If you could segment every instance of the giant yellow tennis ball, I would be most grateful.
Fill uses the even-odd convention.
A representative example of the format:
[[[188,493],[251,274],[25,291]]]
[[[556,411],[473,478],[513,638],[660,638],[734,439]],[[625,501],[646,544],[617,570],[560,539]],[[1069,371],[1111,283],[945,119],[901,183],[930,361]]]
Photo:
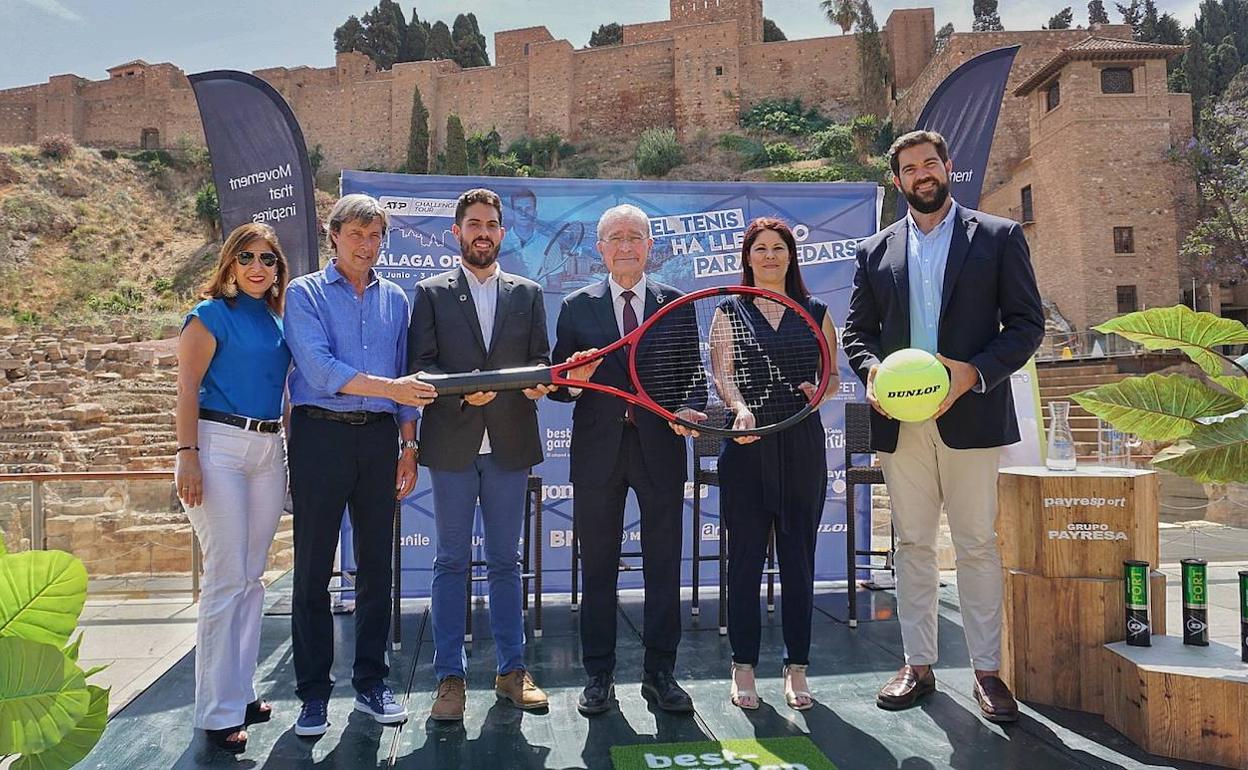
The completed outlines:
[[[948,372],[935,356],[925,350],[906,348],[888,355],[880,365],[874,381],[874,392],[882,408],[894,419],[907,422],[922,422],[932,417],[947,394],[950,382]]]

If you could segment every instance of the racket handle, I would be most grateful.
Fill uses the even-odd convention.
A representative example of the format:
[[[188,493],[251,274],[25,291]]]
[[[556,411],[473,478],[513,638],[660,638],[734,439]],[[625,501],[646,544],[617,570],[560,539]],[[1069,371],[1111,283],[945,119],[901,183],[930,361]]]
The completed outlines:
[[[551,368],[541,365],[484,372],[446,374],[423,374],[418,379],[435,387],[439,396],[461,396],[477,392],[522,390],[541,384],[552,384]]]

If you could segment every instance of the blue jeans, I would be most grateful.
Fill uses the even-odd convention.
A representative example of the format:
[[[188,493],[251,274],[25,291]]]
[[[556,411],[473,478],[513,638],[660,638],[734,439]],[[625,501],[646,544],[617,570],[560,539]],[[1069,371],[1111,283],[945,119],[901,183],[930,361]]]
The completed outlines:
[[[524,666],[525,631],[521,605],[520,550],[528,469],[508,470],[499,467],[491,454],[482,454],[461,472],[429,469],[435,502],[436,546],[432,586],[432,611],[435,673],[439,681],[448,676],[465,677],[467,663],[463,643],[466,618],[467,589],[476,504],[480,501],[487,565],[490,627],[497,653],[497,672],[502,675]]]

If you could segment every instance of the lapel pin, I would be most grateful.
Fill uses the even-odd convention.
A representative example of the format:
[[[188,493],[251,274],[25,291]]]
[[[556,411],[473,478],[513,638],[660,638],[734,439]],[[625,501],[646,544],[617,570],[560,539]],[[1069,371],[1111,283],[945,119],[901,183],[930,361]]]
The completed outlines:
[[[459,301],[463,302],[467,301],[467,296],[463,294],[462,294],[460,295],[459,296]]]

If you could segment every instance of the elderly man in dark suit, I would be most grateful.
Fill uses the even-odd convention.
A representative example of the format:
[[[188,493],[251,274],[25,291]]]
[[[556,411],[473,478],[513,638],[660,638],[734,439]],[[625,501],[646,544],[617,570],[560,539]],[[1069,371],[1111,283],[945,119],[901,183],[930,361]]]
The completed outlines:
[[[437,541],[432,590],[434,665],[438,683],[431,714],[435,720],[462,720],[466,701],[464,634],[469,564],[476,505],[480,502],[486,551],[491,631],[497,654],[496,695],[522,710],[546,707],[547,699],[526,668],[519,550],[529,469],[543,460],[538,430],[536,401],[554,388],[539,386],[519,392],[485,392],[438,400],[424,408],[419,462],[429,468],[434,497]],[[459,197],[452,231],[461,243],[462,267],[420,282],[416,288],[408,340],[409,364],[414,371],[447,374],[550,363],[542,292],[532,280],[502,272],[496,260],[504,234],[500,198],[491,190],[473,189]]]
[[[582,556],[584,587],[580,623],[582,658],[589,679],[577,707],[586,716],[608,711],[613,694],[615,661],[617,584],[626,494],[632,488],[641,512],[643,574],[645,583],[643,643],[645,647],[642,693],[664,711],[692,712],[692,701],[673,676],[680,631],[679,603],[684,484],[687,476],[686,437],[692,432],[612,396],[586,389],[566,389],[553,394],[551,399],[575,401],[570,457],[575,519]],[[554,361],[571,360],[617,341],[682,293],[645,276],[644,268],[652,245],[647,214],[627,203],[607,210],[598,222],[598,248],[610,273],[607,279],[574,292],[564,299],[558,319]],[[706,390],[696,341],[688,347],[689,359],[664,362],[689,378],[689,397],[684,405],[665,405],[683,418],[695,422],[705,419]],[[571,376],[631,390],[625,353],[620,351],[583,367]]]
[[[998,722],[1018,720],[1017,703],[998,674],[1001,645],[1003,575],[995,532],[997,467],[1000,448],[1020,440],[1008,378],[1036,352],[1044,332],[1043,312],[1027,245],[1019,223],[959,206],[948,193],[952,165],[944,138],[935,132],[915,131],[898,138],[889,152],[895,185],[910,204],[909,215],[859,244],[853,291],[843,341],[847,357],[867,389],[867,399],[874,407],[872,435],[890,495],[897,536],[897,596],[906,664],[879,692],[876,705],[889,710],[907,709],[935,689],[938,573],[936,547],[941,505],[945,506],[956,554],[957,582],[965,631],[976,678],[974,694],[986,719]],[[933,352],[950,371],[951,390],[933,419],[919,423],[901,423],[889,418],[874,395],[874,379],[882,358],[908,346]]]

